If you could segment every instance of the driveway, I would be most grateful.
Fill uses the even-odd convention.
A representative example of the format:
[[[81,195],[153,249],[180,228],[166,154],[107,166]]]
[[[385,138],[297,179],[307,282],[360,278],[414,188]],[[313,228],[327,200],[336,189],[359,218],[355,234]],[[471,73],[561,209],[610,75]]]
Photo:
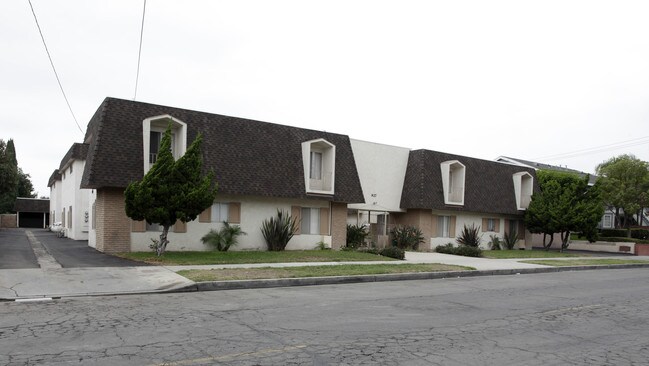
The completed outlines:
[[[54,266],[66,268],[97,267],[122,267],[145,266],[146,264],[120,258],[102,253],[88,246],[88,241],[77,241],[66,238],[57,238],[55,234],[43,229],[27,229],[18,228],[0,230],[0,269],[14,269],[41,268],[44,259]]]

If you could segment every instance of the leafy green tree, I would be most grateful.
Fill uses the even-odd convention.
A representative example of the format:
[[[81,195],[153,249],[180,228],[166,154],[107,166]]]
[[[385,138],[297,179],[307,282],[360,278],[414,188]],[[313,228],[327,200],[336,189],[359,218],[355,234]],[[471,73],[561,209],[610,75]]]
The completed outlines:
[[[18,168],[18,176],[17,197],[37,198],[37,193],[34,192],[34,188],[29,174],[23,172],[22,168]]]
[[[604,209],[598,184],[592,187],[588,185],[588,176],[581,178],[574,174],[542,170],[537,172],[540,186],[540,192],[534,194],[525,215],[525,225],[531,233],[543,234],[543,245],[547,250],[551,247],[555,234],[560,234],[561,240],[561,250],[566,249],[569,244],[570,233],[577,231],[584,233],[590,241],[594,241],[597,224],[600,220]],[[550,241],[546,241],[549,235]]]
[[[623,227],[629,228],[630,218],[633,214],[638,213],[644,207],[648,206],[649,202],[649,163],[641,160],[632,155],[625,154],[610,159],[602,163],[596,168],[601,184],[603,198],[607,205],[616,207],[616,228]],[[620,215],[620,208],[623,213],[623,222],[620,224],[617,219]]]
[[[169,229],[178,220],[185,222],[192,221],[203,211],[212,205],[217,193],[216,184],[213,184],[213,171],[206,175],[202,175],[202,166],[201,147],[202,137],[200,133],[189,147],[184,155],[175,162],[171,150],[171,125],[169,125],[162,139],[157,160],[140,182],[131,182],[125,191],[125,208],[127,216],[135,220],[145,220],[150,224],[156,223],[163,227],[159,242],[155,239],[153,247],[159,257],[163,254],[169,242],[167,237]]]
[[[18,184],[18,170],[14,144],[11,139],[6,143],[0,139],[0,213],[5,213],[13,211],[13,207],[15,202]]]

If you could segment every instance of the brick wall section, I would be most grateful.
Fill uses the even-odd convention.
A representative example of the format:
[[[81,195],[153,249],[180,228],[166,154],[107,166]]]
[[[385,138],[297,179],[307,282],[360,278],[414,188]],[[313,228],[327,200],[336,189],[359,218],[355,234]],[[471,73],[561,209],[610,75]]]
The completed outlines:
[[[98,189],[96,203],[96,249],[104,253],[130,252],[130,219],[125,215],[124,189]]]
[[[17,226],[17,221],[16,214],[3,214],[1,215],[0,216],[0,228],[16,228]]]
[[[332,247],[334,249],[338,249],[346,245],[346,238],[347,216],[347,203],[331,202],[331,211],[332,219],[331,223]]]
[[[410,209],[405,213],[398,213],[390,215],[394,220],[394,223],[397,225],[418,227],[421,230],[424,237],[427,241],[433,236],[432,229],[432,214],[431,210],[415,209]]]

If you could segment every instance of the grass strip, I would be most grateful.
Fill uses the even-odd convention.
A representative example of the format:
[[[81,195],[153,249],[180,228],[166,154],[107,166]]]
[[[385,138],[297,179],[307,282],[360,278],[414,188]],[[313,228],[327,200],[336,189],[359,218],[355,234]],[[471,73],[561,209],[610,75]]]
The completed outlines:
[[[140,252],[118,253],[117,256],[133,260],[151,264],[168,265],[194,265],[227,264],[270,263],[309,262],[335,262],[358,261],[394,261],[394,259],[374,254],[350,251],[322,250],[304,250],[302,251],[283,251],[279,252],[257,251],[233,251],[229,252],[207,251],[186,251],[180,252],[168,251],[164,253],[162,257],[158,257],[152,252]]]
[[[212,281],[288,278],[364,275],[431,272],[474,270],[474,268],[461,266],[438,264],[371,264],[367,265],[342,265],[310,266],[271,268],[272,267],[256,268],[218,269],[204,270],[183,270],[176,273],[196,282]]]
[[[563,253],[555,251],[535,250],[483,250],[483,256],[487,258],[504,259],[531,258],[551,258],[570,257],[574,257],[589,256],[586,254],[578,254]]]
[[[649,260],[639,260],[617,259],[609,259],[602,258],[598,259],[584,259],[552,260],[536,260],[522,261],[523,263],[527,263],[544,265],[561,267],[562,266],[575,266],[594,265],[592,266],[601,265],[631,264],[649,264]]]

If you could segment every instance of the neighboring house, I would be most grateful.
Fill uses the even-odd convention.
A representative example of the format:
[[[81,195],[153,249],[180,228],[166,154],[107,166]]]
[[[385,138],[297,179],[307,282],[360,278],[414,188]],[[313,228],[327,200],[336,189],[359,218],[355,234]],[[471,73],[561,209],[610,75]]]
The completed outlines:
[[[49,211],[50,203],[49,199],[25,198],[17,197],[14,206],[14,211],[16,211],[16,215],[17,221],[16,226],[22,228],[46,228],[49,221]]]
[[[496,162],[427,150],[411,150],[404,148],[361,141],[352,140],[352,145],[365,197],[366,203],[361,205],[351,205],[347,223],[369,226],[370,230],[370,240],[380,247],[387,244],[389,230],[397,225],[410,225],[422,229],[426,242],[420,248],[429,249],[455,241],[464,225],[480,227],[482,248],[486,248],[492,234],[502,238],[506,233],[517,232],[519,239],[519,247],[528,247],[530,234],[524,229],[523,214],[529,204],[532,193],[538,189],[534,169],[513,166]]]
[[[594,185],[597,179],[596,175],[572,169],[565,167],[546,164],[515,158],[500,156],[495,160],[498,161],[535,169],[536,170],[548,170],[575,174],[581,177],[589,176],[589,185]],[[598,225],[598,228],[607,229],[615,228],[615,219],[616,209],[612,206],[607,206],[601,220]],[[639,223],[640,226],[649,226],[649,218],[644,211],[642,217],[643,218],[638,219],[638,214],[634,213],[632,216],[634,220]],[[622,208],[619,213],[623,213]]]
[[[61,222],[67,237],[77,240],[88,240],[90,221],[89,201],[90,193],[88,190],[79,189],[84,169],[89,146],[88,144],[74,143],[61,161],[59,168],[53,172],[49,180],[48,185],[50,188],[50,223]]]
[[[259,229],[264,220],[277,215],[277,210],[288,211],[302,222],[298,232],[286,249],[312,249],[321,242],[336,248],[345,244],[347,209],[348,203],[363,203],[363,196],[348,136],[188,110],[111,98],[106,98],[89,123],[83,146],[88,146],[83,169],[74,166],[74,174],[83,174],[76,190],[88,192],[89,227],[88,232],[89,245],[103,252],[148,251],[151,240],[159,237],[160,227],[128,219],[124,210],[124,190],[130,182],[140,180],[156,160],[161,136],[168,125],[172,126],[172,152],[177,159],[200,132],[203,136],[203,168],[214,171],[218,189],[217,201],[194,221],[184,224],[178,221],[169,232],[170,245],[167,250],[208,250],[199,239],[211,229],[219,229],[224,221],[238,225],[249,235],[241,236],[236,250],[264,250],[266,245]],[[67,208],[65,184],[62,190],[62,209]],[[59,182],[55,179],[51,195],[56,196]],[[63,161],[58,173],[69,174]],[[83,213],[73,205],[73,217]],[[53,210],[61,199],[55,196]]]

